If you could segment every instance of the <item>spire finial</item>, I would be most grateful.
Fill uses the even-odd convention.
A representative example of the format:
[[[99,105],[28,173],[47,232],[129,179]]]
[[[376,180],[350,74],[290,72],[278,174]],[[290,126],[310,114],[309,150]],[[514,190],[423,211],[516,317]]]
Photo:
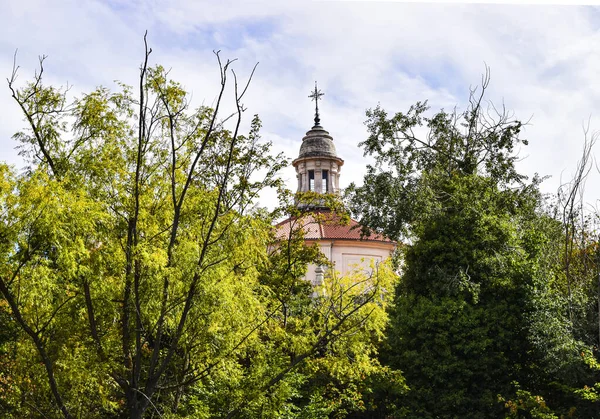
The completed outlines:
[[[315,87],[314,91],[308,97],[315,101],[315,119],[314,117],[315,126],[319,126],[320,125],[320,121],[318,105],[318,101],[320,97],[324,95],[321,91],[317,89],[317,83],[315,80]]]

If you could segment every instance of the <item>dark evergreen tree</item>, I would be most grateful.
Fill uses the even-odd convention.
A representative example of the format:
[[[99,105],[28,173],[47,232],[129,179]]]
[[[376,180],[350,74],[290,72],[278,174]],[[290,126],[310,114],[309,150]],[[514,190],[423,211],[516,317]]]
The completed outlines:
[[[504,417],[507,412],[515,417],[553,417],[552,409],[565,414],[589,415],[593,406],[575,391],[590,379],[590,358],[581,355],[582,344],[569,333],[566,299],[560,297],[559,287],[561,224],[544,210],[544,200],[539,191],[539,177],[529,181],[515,169],[518,148],[528,142],[519,138],[522,124],[484,99],[490,76],[487,71],[480,89],[471,90],[468,108],[462,113],[441,111],[429,118],[426,103],[417,103],[406,112],[390,116],[380,107],[367,111],[369,136],[362,144],[366,154],[375,157],[375,164],[369,167],[362,187],[350,186],[347,195],[351,208],[363,224],[406,242],[398,261],[402,270],[402,279],[397,287],[387,345],[382,357],[387,364],[402,371],[411,390],[394,403],[399,407],[390,410],[395,416],[417,418],[465,418]],[[416,135],[424,129],[428,130],[425,136]]]

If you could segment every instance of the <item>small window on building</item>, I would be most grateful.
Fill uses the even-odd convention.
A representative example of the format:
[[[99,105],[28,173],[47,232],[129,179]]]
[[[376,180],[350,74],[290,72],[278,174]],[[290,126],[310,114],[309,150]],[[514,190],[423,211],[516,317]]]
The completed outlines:
[[[327,193],[329,189],[328,186],[328,170],[323,170],[322,173],[322,192],[323,194]]]
[[[315,181],[314,170],[310,170],[308,171],[309,185],[309,191],[314,191],[315,189]]]

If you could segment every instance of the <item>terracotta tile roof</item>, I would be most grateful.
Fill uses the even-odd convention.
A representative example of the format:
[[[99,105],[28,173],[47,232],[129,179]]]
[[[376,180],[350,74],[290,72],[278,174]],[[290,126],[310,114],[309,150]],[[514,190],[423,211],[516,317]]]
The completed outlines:
[[[362,236],[362,225],[355,220],[351,219],[346,225],[342,223],[339,216],[328,212],[319,212],[315,214],[308,213],[299,217],[292,217],[280,222],[275,225],[277,238],[284,239],[288,237],[291,229],[303,228],[306,240],[339,239],[396,243],[390,239],[373,231],[369,236]]]

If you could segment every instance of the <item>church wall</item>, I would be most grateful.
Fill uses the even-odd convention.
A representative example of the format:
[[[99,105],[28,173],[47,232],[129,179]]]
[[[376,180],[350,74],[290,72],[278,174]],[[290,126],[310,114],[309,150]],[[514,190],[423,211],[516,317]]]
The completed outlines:
[[[338,239],[340,240],[323,240],[319,241],[319,246],[321,251],[329,261],[333,263],[337,272],[344,276],[360,266],[364,268],[366,275],[371,273],[370,265],[373,260],[375,263],[384,261],[392,254],[394,247],[394,243],[384,242],[375,242],[357,241]],[[309,264],[307,272],[306,279],[315,285],[317,278],[316,269],[317,265]]]

